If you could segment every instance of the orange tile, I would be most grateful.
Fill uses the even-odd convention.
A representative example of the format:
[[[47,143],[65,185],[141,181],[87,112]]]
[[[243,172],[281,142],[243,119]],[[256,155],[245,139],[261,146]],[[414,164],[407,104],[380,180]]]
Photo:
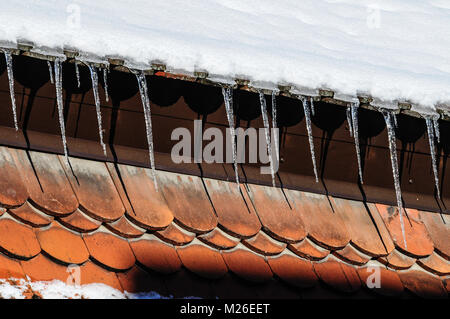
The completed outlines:
[[[398,271],[398,274],[405,288],[417,295],[424,298],[447,298],[448,296],[447,292],[440,278],[424,270],[421,270],[417,265],[408,270]]]
[[[42,254],[41,254],[29,260],[20,262],[25,273],[33,281],[46,281],[59,280],[65,282],[70,278],[70,274],[67,267],[63,266],[52,261],[48,258]]]
[[[120,291],[123,290],[121,285],[117,277],[115,272],[109,271],[101,267],[90,261],[88,261],[81,266],[79,271],[80,277],[80,285],[95,283],[101,283],[107,285]]]
[[[197,238],[201,241],[217,249],[230,249],[236,246],[239,241],[238,239],[229,235],[217,227],[216,228],[211,231],[211,232],[198,236]]]
[[[32,228],[29,226],[15,221],[10,217],[4,215],[0,220],[0,247],[7,252],[7,253],[22,259],[27,259],[36,256],[42,250]]]
[[[289,243],[288,248],[296,254],[302,257],[313,260],[319,260],[324,258],[329,255],[330,251],[317,245],[307,238],[304,239],[304,240],[298,243],[290,244]]]
[[[261,225],[252,204],[248,198],[244,199],[244,195],[247,195],[243,185],[240,185],[240,191],[238,191],[236,184],[230,182],[205,178],[204,179],[206,187],[218,217],[218,223],[229,232],[240,237],[247,238],[256,234],[260,230]]]
[[[397,248],[406,252],[414,257],[424,257],[429,255],[434,251],[434,246],[424,224],[420,220],[418,217],[418,211],[414,209],[406,209],[407,214],[403,214],[404,225],[407,248],[405,246],[401,229],[400,219],[398,209],[397,207],[383,205],[381,204],[375,204],[384,221]]]
[[[336,249],[345,247],[350,240],[351,239],[345,224],[338,214],[333,211],[329,203],[328,198],[324,195],[310,193],[291,190],[286,190],[286,194],[292,203],[293,206],[303,220],[308,233],[308,236],[325,247]]]
[[[315,271],[320,278],[324,282],[335,289],[345,292],[355,292],[360,288],[361,284],[360,280],[355,268],[352,267],[339,261],[331,255],[324,261],[314,263],[314,267]]]
[[[96,232],[89,234],[83,234],[83,238],[91,257],[105,266],[115,270],[125,270],[131,268],[135,262],[135,258],[128,242],[128,241],[109,232],[102,226]]]
[[[40,230],[36,230],[36,235],[43,251],[52,257],[66,264],[80,264],[86,261],[89,257],[89,253],[80,235],[72,232],[55,222],[53,222],[51,226],[48,228]]]
[[[167,274],[175,272],[179,270],[181,266],[181,262],[173,246],[165,243],[152,235],[146,234],[139,239],[130,241],[130,244],[138,262],[144,266],[161,273]]]
[[[195,234],[187,231],[183,229],[174,222],[172,222],[164,229],[156,232],[153,234],[162,240],[175,245],[184,245],[189,243],[195,238]]]
[[[275,255],[280,253],[286,248],[286,244],[275,240],[271,238],[262,231],[261,230],[258,234],[251,238],[247,239],[242,242],[244,245],[260,254],[265,255]]]
[[[90,217],[86,215],[79,209],[67,216],[59,218],[59,222],[68,228],[81,233],[94,231],[100,227],[101,222]]]
[[[64,159],[61,157],[62,166],[65,170],[69,180],[83,210],[85,212],[93,218],[102,221],[113,221],[118,219],[125,213],[125,209],[113,182],[110,176],[109,172],[104,163],[100,162],[75,158],[70,158],[71,168],[64,165]]]
[[[24,184],[21,174],[20,166],[17,165],[17,159],[16,150],[1,146],[0,149],[0,203],[6,206],[18,206],[22,204],[27,200],[28,196],[27,188]]]
[[[397,269],[407,269],[411,267],[416,261],[416,259],[408,256],[395,249],[389,255],[384,257],[380,257],[378,260],[384,264],[385,264],[392,268]]]
[[[264,228],[269,234],[282,241],[290,242],[294,242],[302,240],[306,236],[306,232],[303,220],[296,210],[290,208],[282,192],[279,188],[249,184],[249,191],[248,193],[256,209],[258,215]]]
[[[146,292],[155,292],[162,296],[168,296],[167,288],[165,286],[163,280],[160,276],[155,274],[151,274],[143,270],[139,266],[135,266],[128,271],[124,272],[117,273],[117,276],[124,291],[133,293]]]
[[[141,168],[124,165],[119,165],[120,176],[126,191],[126,195],[131,203],[132,210],[127,212],[127,216],[137,225],[144,228],[154,230],[162,229],[169,225],[173,219],[173,215],[168,207],[161,190],[155,191],[154,184],[151,174],[148,169]],[[120,181],[117,177],[116,179],[116,185]]]
[[[0,279],[10,279],[8,278],[24,279],[25,275],[21,266],[19,262],[4,255],[0,253]]]
[[[358,265],[363,265],[367,263],[371,258],[371,257],[360,252],[351,245],[353,244],[348,244],[346,247],[340,250],[333,252],[334,255],[343,260],[351,264]]]
[[[450,261],[446,260],[440,256],[435,252],[433,254],[428,257],[417,260],[417,263],[424,268],[429,271],[436,274],[441,276],[448,275],[450,274]]]
[[[271,270],[265,259],[261,256],[251,251],[247,248],[241,244],[240,244],[233,249],[229,251],[223,251],[222,254],[226,264],[231,271],[240,277],[253,282],[263,282],[271,279],[273,275]]]
[[[279,277],[287,283],[295,286],[301,288],[307,288],[315,286],[317,284],[318,280],[317,276],[314,271],[312,263],[310,261],[302,259],[289,252],[287,252],[275,257],[271,257],[267,260],[270,267],[273,272]]]
[[[402,283],[396,271],[386,269],[382,264],[375,262],[371,262],[363,267],[357,269],[359,275],[362,283],[369,289],[374,292],[386,296],[396,296],[403,292],[404,288]],[[379,279],[376,278],[377,274],[379,274]]]
[[[433,241],[435,249],[443,256],[446,256],[446,259],[450,260],[450,240],[448,240],[450,233],[450,215],[429,212],[419,211],[421,221],[424,223],[429,235]]]
[[[27,224],[33,227],[40,227],[47,226],[53,221],[53,217],[49,216],[32,206],[29,202],[25,202],[22,206],[16,208],[12,208],[8,210],[11,215],[22,222]]]
[[[200,276],[211,279],[216,279],[221,277],[229,271],[219,251],[203,244],[197,240],[195,240],[188,245],[176,248],[178,254],[182,263],[186,268]]]
[[[107,228],[112,232],[122,237],[131,238],[135,238],[140,237],[143,233],[144,235],[145,230],[137,226],[136,226],[129,221],[127,219],[124,215],[119,220],[110,223],[106,223],[105,226]]]
[[[448,278],[443,278],[443,282],[446,289],[449,294],[450,294],[450,277],[446,277]]]
[[[217,226],[217,219],[212,206],[208,198],[200,177],[160,171],[158,174],[162,193],[163,193],[169,207],[178,223],[188,230],[197,233],[204,233],[209,231]]]

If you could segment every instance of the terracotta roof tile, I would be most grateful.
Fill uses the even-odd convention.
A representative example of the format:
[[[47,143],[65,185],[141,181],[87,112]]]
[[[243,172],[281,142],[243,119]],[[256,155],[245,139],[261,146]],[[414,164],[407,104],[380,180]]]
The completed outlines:
[[[398,274],[405,288],[406,288],[417,295],[421,297],[428,298],[447,298],[448,296],[447,292],[440,278],[426,271],[422,270],[417,266],[415,266],[408,270],[400,271],[399,270]]]
[[[384,221],[385,224],[388,229],[395,244],[398,248],[415,257],[424,257],[429,255],[433,252],[434,246],[423,223],[419,219],[418,211],[414,209],[406,209],[407,215],[403,213],[403,217],[407,247],[405,247],[403,238],[398,210],[396,207],[377,204],[377,208]]]
[[[144,266],[155,271],[166,274],[175,272],[179,270],[181,266],[181,262],[175,249],[172,245],[163,242],[154,236],[149,234],[146,234],[137,240],[130,241],[130,244],[138,262]]]
[[[242,242],[244,245],[260,254],[267,255],[276,255],[282,252],[286,248],[286,244],[275,240],[271,238],[262,231],[260,231],[254,237],[247,239]]]
[[[101,224],[101,222],[90,217],[83,213],[81,210],[77,209],[76,211],[69,215],[65,217],[61,217],[58,219],[60,223],[69,228],[76,231],[84,233],[85,232],[90,232],[95,230],[99,228]]]
[[[12,216],[24,223],[34,227],[39,227],[48,226],[52,222],[53,218],[40,211],[27,202],[25,202],[22,206],[15,208],[10,208],[8,211],[10,214]]]
[[[348,244],[346,247],[340,250],[334,252],[333,254],[339,258],[351,264],[359,265],[363,265],[367,263],[371,258],[371,257],[360,252],[351,245],[353,244]]]
[[[175,245],[184,245],[189,243],[195,238],[195,234],[191,232],[187,231],[183,229],[174,222],[171,223],[164,229],[156,232],[153,234],[162,240]]]
[[[289,242],[294,242],[302,240],[306,235],[305,227],[302,218],[296,210],[291,209],[282,191],[278,188],[274,188],[266,186],[255,185],[249,184],[249,195],[265,230],[272,236],[279,240]]]
[[[124,291],[135,293],[144,292],[149,293],[147,292],[153,291],[158,293],[163,296],[168,296],[167,288],[166,288],[162,278],[158,275],[147,272],[137,266],[132,267],[129,271],[117,273],[117,276]]]
[[[397,269],[407,269],[411,267],[416,261],[416,259],[408,256],[395,249],[389,255],[384,257],[380,257],[378,260],[384,264],[385,264],[392,268]]]
[[[223,251],[222,255],[229,269],[234,273],[244,279],[254,282],[261,282],[271,279],[273,274],[269,266],[263,257],[254,253],[248,249],[243,246],[242,244],[238,244],[234,249],[227,251]]]
[[[450,216],[448,215],[436,213],[420,211],[420,218],[424,223],[429,235],[433,241],[435,249],[443,256],[450,261],[450,240],[448,240],[450,231]]]
[[[243,185],[240,185],[240,189],[239,193],[235,183],[204,178],[206,188],[213,204],[218,217],[219,224],[228,232],[234,235],[246,238],[253,236],[260,230],[261,226],[260,222],[251,202],[249,200]],[[247,199],[244,198],[246,194]]]
[[[357,269],[359,275],[362,283],[368,288],[372,291],[382,295],[389,296],[396,296],[403,292],[404,288],[402,283],[396,271],[391,270],[387,269],[381,264],[374,261],[370,261],[367,265]]]
[[[199,240],[217,249],[230,249],[234,247],[238,244],[239,240],[236,238],[229,235],[223,231],[218,228],[215,228],[215,229],[208,233],[197,236]]]
[[[302,217],[308,232],[308,236],[321,245],[327,248],[333,248],[333,249],[345,247],[350,240],[351,239],[344,223],[338,214],[333,211],[325,195],[315,194],[291,190],[286,190],[286,193],[292,204]]]
[[[188,230],[197,233],[204,233],[213,229],[217,224],[217,218],[212,207],[200,178],[195,176],[190,176],[166,172],[160,171],[158,174],[161,185],[161,188],[168,205],[173,213],[176,220]]]
[[[450,277],[446,277],[448,278],[444,278],[443,281],[445,287],[448,293],[450,294]]]
[[[434,253],[429,256],[430,257],[419,259],[417,262],[418,264],[427,270],[441,276],[450,274],[450,261],[446,260],[434,252]]]
[[[112,232],[120,236],[127,238],[135,238],[139,237],[143,234],[145,233],[145,229],[143,229],[129,222],[125,216],[121,216],[118,220],[113,222],[107,223],[104,226],[110,230]]]
[[[308,260],[297,257],[291,253],[287,252],[277,256],[273,257],[269,257],[267,261],[271,269],[274,273],[288,284],[296,286],[300,288],[307,288],[315,286],[318,282],[318,278],[314,271],[312,263]]]
[[[125,213],[125,209],[113,183],[108,170],[104,163],[76,158],[70,158],[71,168],[64,164],[64,159],[61,159],[63,168],[64,168],[78,199],[80,205],[86,213],[95,219],[102,221],[113,221],[118,219]]]
[[[11,278],[24,279],[25,275],[22,268],[20,264],[17,260],[10,258],[0,253],[0,279],[7,279]]]
[[[109,271],[95,264],[94,262],[88,261],[79,268],[80,282],[81,285],[95,283],[102,283],[114,288],[122,292],[122,288],[117,277],[115,272]]]
[[[32,228],[19,222],[15,221],[10,217],[5,214],[5,215],[0,218],[0,235],[0,249],[8,254],[21,259],[28,259],[37,255],[42,250]]]
[[[23,204],[27,200],[28,196],[28,192],[23,180],[21,173],[16,164],[17,161],[16,156],[16,150],[7,148],[2,146],[0,148],[0,203],[6,206],[17,206]]]
[[[332,287],[340,291],[347,292],[354,292],[360,288],[361,284],[358,274],[354,268],[342,262],[339,262],[334,256],[330,256],[324,261],[314,263],[314,268],[319,278]]]
[[[80,264],[86,261],[89,257],[89,253],[80,234],[76,234],[61,226],[54,221],[50,227],[43,229],[36,230],[36,236],[43,251],[52,257],[66,264]]]
[[[290,244],[289,243],[288,248],[299,256],[313,260],[319,260],[324,258],[329,255],[330,251],[321,247],[317,245],[307,238],[304,239],[304,240],[298,243]]]
[[[199,275],[206,278],[214,279],[222,277],[228,270],[228,269],[219,251],[216,250],[209,247],[195,239],[193,242],[185,246],[175,248],[176,249],[181,261],[186,268]]]
[[[127,240],[121,238],[109,232],[104,228],[100,226],[99,230],[89,234],[83,234],[84,241],[92,258],[104,265],[115,270],[125,270],[131,268],[135,262],[135,258]]]
[[[157,191],[154,188],[154,183],[152,179],[151,174],[148,169],[140,168],[124,165],[119,165],[120,174],[133,210],[131,211],[127,211],[127,216],[139,226],[148,229],[162,229],[168,226],[173,221],[173,215],[168,207],[161,190]]]
[[[65,282],[69,279],[69,275],[68,268],[52,261],[47,257],[42,254],[40,254],[35,257],[29,260],[23,261],[20,262],[25,274],[30,277],[31,280],[36,281],[51,281],[55,279]]]

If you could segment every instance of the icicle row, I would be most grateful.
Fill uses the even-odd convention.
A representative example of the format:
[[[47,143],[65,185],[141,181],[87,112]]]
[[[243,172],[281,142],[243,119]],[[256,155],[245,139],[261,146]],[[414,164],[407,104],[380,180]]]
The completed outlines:
[[[363,184],[362,164],[361,161],[360,145],[359,140],[359,132],[358,115],[359,101],[351,104],[351,117],[353,130],[353,134],[356,152],[357,156],[358,168],[358,172],[360,180],[360,183]]]
[[[390,153],[391,162],[395,189],[396,193],[397,205],[398,207],[402,234],[405,247],[407,250],[407,244],[406,240],[404,223],[403,218],[403,214],[402,197],[401,193],[399,172],[398,165],[396,145],[396,141],[394,125],[394,115],[391,111],[383,110],[382,113],[384,117],[388,133],[388,138]]]
[[[273,142],[275,143],[276,160],[279,161],[280,157],[279,150],[279,141],[278,132],[277,113],[276,95],[276,91],[272,91],[272,126],[274,130]]]
[[[16,108],[15,92],[14,87],[13,63],[11,52],[7,50],[3,50],[6,62],[8,78],[9,82],[10,95],[11,99],[11,104],[13,115],[15,130],[18,131],[18,124]]]
[[[263,92],[261,91],[260,90],[259,94],[261,110],[264,126],[265,135],[270,164],[270,166],[272,181],[273,186],[275,187],[275,175],[273,161],[273,157],[271,144],[270,131],[270,127],[267,113],[267,109],[266,100]]]
[[[228,123],[229,123],[230,133],[232,139],[232,143],[233,163],[235,172],[235,176],[238,189],[239,191],[239,180],[237,160],[237,156],[235,136],[234,118],[233,111],[233,98],[232,94],[233,94],[232,88],[228,87],[222,87],[222,93],[224,98],[224,102],[226,110]]]
[[[432,160],[432,167],[434,176],[435,186],[437,193],[438,198],[441,198],[439,184],[438,168],[436,156],[435,139],[434,125],[432,120],[428,115],[425,119],[427,128],[427,132],[430,149],[431,156]]]
[[[62,82],[62,73],[61,60],[58,58],[56,58],[54,64],[55,83],[56,91],[58,114],[60,126],[61,134],[63,145],[65,160],[66,164],[69,165],[69,161],[68,154],[66,137],[65,130],[65,126],[63,108]]]
[[[49,72],[50,80],[51,84],[54,84],[54,79],[53,75],[52,66],[50,61],[47,61]]]
[[[156,174],[154,154],[154,149],[152,129],[150,103],[148,95],[147,83],[145,75],[143,71],[136,74],[136,75],[142,102],[143,107],[147,138],[149,153],[151,168],[152,173],[154,182],[155,190],[158,191],[158,187],[157,183]]]
[[[302,101],[303,107],[305,115],[306,123],[311,154],[316,183],[318,183],[318,174],[316,160],[314,148],[314,144],[312,132],[311,116],[311,112],[307,99],[303,96]]]
[[[108,68],[103,68],[103,74],[104,84],[105,96],[106,102],[109,102],[108,85],[107,78]]]

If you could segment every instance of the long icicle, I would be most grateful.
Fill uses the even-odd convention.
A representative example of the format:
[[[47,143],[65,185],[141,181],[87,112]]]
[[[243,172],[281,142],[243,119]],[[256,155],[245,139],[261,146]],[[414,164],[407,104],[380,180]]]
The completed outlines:
[[[276,160],[279,161],[280,157],[279,150],[279,141],[278,132],[277,113],[276,95],[276,91],[272,91],[272,121],[273,135],[273,143],[275,143]]]
[[[102,116],[101,114],[100,101],[98,90],[98,74],[97,70],[94,66],[89,63],[86,63],[90,71],[91,77],[92,87],[94,96],[96,111],[98,125],[99,137],[101,146],[103,150],[104,155],[106,156],[107,154],[106,150],[106,146],[103,139]]]
[[[261,110],[264,126],[265,135],[270,164],[271,175],[272,179],[272,184],[275,188],[275,175],[273,163],[273,157],[271,144],[270,131],[270,127],[267,113],[267,109],[266,100],[263,92],[261,91],[260,90],[259,94]]]
[[[54,84],[54,79],[53,75],[52,66],[50,61],[47,61],[49,72],[50,80],[51,84]]]
[[[106,102],[109,102],[108,85],[107,77],[108,69],[109,68],[103,68],[103,76],[104,84],[105,96]]]
[[[155,165],[154,152],[153,136],[152,131],[151,114],[150,103],[148,95],[147,83],[145,75],[143,71],[136,74],[136,75],[142,102],[144,114],[145,123],[146,127],[146,131],[151,168],[152,173],[154,182],[155,190],[158,191],[158,187],[157,182]]]
[[[435,116],[434,118],[433,116],[433,126],[436,138],[437,138],[437,142],[440,143],[440,131],[439,124],[438,119],[439,121],[439,116]]]
[[[65,126],[63,108],[62,82],[62,73],[61,60],[57,57],[54,62],[54,68],[55,82],[57,102],[59,122],[60,126],[61,134],[63,145],[65,160],[66,164],[69,165],[69,161],[68,154],[66,137],[65,130]]]
[[[431,156],[432,160],[432,166],[434,177],[435,185],[437,193],[438,198],[442,197],[441,196],[440,193],[439,182],[438,169],[437,165],[436,152],[435,141],[434,126],[433,121],[431,117],[427,116],[425,119],[427,128],[427,132],[430,149]]]
[[[349,106],[348,108],[347,106],[346,113],[347,121],[349,129],[349,133],[352,138],[353,134],[353,129],[351,113],[351,106]]]
[[[77,82],[78,88],[80,88],[80,78],[79,67],[77,63],[76,62],[75,60],[75,70]]]
[[[8,78],[9,82],[10,95],[11,99],[11,103],[13,115],[15,130],[18,131],[18,124],[16,106],[15,94],[14,85],[13,64],[11,52],[7,50],[3,50],[6,62]]]
[[[312,116],[315,116],[315,107],[313,99],[313,97],[310,97],[309,102],[310,102],[311,112]]]
[[[235,172],[235,176],[238,189],[240,189],[239,184],[239,180],[237,160],[237,154],[235,140],[235,129],[234,125],[233,104],[233,99],[232,95],[233,93],[232,88],[228,87],[222,87],[222,93],[224,98],[224,102],[226,110],[227,118],[229,125],[232,145],[233,161],[234,168]]]
[[[318,183],[318,176],[316,160],[314,148],[314,144],[312,132],[311,116],[311,112],[307,99],[303,96],[302,101],[303,107],[305,115],[306,123],[311,154],[316,183]]]
[[[391,111],[385,110],[382,113],[384,117],[388,133],[388,138],[390,153],[391,162],[395,189],[396,193],[397,205],[398,206],[401,228],[405,249],[407,249],[407,244],[406,240],[404,223],[403,218],[403,212],[402,197],[401,193],[399,172],[398,165],[397,156],[396,141],[393,114]]]
[[[361,155],[360,150],[359,135],[358,116],[359,100],[358,102],[352,103],[351,106],[351,116],[353,131],[353,135],[355,143],[356,155],[357,153],[358,171],[361,185],[362,183],[363,185],[363,176],[362,172]]]

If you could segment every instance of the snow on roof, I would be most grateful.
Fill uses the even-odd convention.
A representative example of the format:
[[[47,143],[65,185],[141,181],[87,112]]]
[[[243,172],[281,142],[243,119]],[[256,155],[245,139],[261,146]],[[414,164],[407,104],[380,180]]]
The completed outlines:
[[[262,82],[289,83],[308,88],[328,88],[343,94],[352,96],[361,91],[383,100],[406,100],[423,105],[428,112],[434,110],[433,105],[450,101],[450,61],[448,54],[450,47],[450,2],[446,0],[308,0],[301,1],[235,0],[199,0],[195,1],[173,0],[158,1],[138,0],[68,0],[62,1],[10,0],[0,2],[0,42],[32,41],[35,46],[54,48],[73,48],[99,57],[114,56],[144,66],[155,60],[163,61],[169,68],[189,71],[206,70],[209,74],[245,78]]]

